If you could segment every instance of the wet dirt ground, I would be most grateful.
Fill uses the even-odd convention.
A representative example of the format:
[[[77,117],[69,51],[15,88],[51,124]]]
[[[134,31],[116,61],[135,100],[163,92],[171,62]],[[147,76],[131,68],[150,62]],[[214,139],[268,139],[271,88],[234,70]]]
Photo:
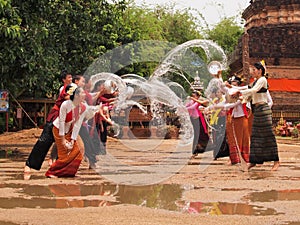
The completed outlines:
[[[138,186],[119,184],[107,180],[105,176],[97,171],[88,169],[88,163],[83,161],[75,178],[63,178],[51,179],[44,176],[48,166],[47,161],[45,161],[40,171],[32,171],[28,180],[24,179],[23,169],[25,160],[40,133],[39,130],[32,129],[14,133],[7,133],[0,135],[0,224],[7,225],[22,224],[91,224],[234,224],[280,224],[295,225],[300,224],[300,147],[297,142],[289,142],[278,140],[279,152],[281,163],[279,170],[271,173],[272,162],[254,168],[248,172],[243,172],[239,166],[227,166],[228,158],[222,158],[215,161],[210,161],[205,167],[201,167],[205,162],[203,153],[193,160],[187,160],[186,164],[172,176],[157,184]],[[133,149],[126,151],[125,144],[110,138],[107,147],[108,151],[130,162],[136,158],[140,158],[139,153]],[[169,139],[160,143],[160,148],[168,151],[178,144],[178,140]],[[149,140],[135,140],[135,146],[145,146]],[[136,163],[143,164],[153,163],[154,159],[149,157],[149,161],[144,158]]]

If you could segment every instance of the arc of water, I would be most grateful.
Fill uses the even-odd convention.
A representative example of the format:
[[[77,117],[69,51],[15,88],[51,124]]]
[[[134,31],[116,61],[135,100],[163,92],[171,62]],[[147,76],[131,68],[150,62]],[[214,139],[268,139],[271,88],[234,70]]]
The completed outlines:
[[[125,74],[120,76],[123,80],[126,79],[131,80],[135,79],[138,80],[147,81],[147,79],[136,74]]]
[[[227,59],[225,54],[222,48],[214,42],[210,40],[199,39],[195,39],[184,43],[180,45],[179,45],[170,51],[162,62],[159,66],[153,73],[150,77],[157,76],[162,76],[168,71],[170,67],[176,59],[177,58],[182,56],[189,48],[194,47],[201,47],[204,51],[209,61],[213,60],[213,53],[215,53],[211,50],[213,49],[218,52],[221,56],[221,62],[220,62],[223,68],[221,69],[225,69],[227,64]]]
[[[103,81],[107,80],[111,80],[115,82],[117,86],[120,91],[125,91],[126,89],[126,84],[120,77],[113,73],[106,72],[102,72],[91,76],[90,78],[91,82],[91,89],[93,89],[97,81],[103,80]]]
[[[152,59],[150,54],[146,53],[136,59],[127,57],[126,60],[122,60],[114,66],[113,62],[123,58],[118,54],[113,54],[120,50],[109,53],[97,60],[85,74],[91,75],[92,85],[98,80],[111,80],[115,82],[118,87],[120,93],[116,102],[116,109],[124,109],[131,105],[140,105],[128,96],[128,87],[133,89],[131,93],[137,91],[143,91],[150,100],[151,107],[158,112],[162,112],[162,105],[172,106],[177,112],[181,125],[181,140],[174,151],[164,160],[160,163],[148,166],[143,166],[139,168],[132,166],[127,167],[126,165],[120,163],[113,155],[107,154],[107,157],[103,157],[103,170],[112,172],[103,175],[111,178],[115,181],[142,184],[147,184],[154,181],[156,182],[173,174],[185,164],[190,155],[190,151],[194,134],[193,129],[188,112],[182,100],[176,95],[162,78],[168,72],[175,73],[182,77],[187,81],[189,80],[184,76],[190,72],[184,70],[191,67],[182,68],[181,63],[173,63],[176,59],[179,60],[189,48],[196,47],[201,47],[205,52],[208,59],[213,59],[213,54],[219,51],[214,48],[214,52],[209,52],[213,48],[210,41],[202,40],[193,40],[176,47],[165,57],[166,49],[170,50],[172,46],[164,44],[156,43],[154,46],[164,46],[163,51],[160,51],[159,58],[156,53]],[[127,74],[120,77],[113,73],[127,65],[129,65],[133,62],[141,62],[152,61],[158,62],[162,62],[151,76],[149,80],[147,80],[134,74]],[[138,43],[131,46],[137,48],[141,46],[148,47],[153,50],[153,43],[144,42],[146,43]],[[194,60],[195,54],[186,56],[188,57],[182,62],[187,62],[191,59]],[[104,71],[112,71],[112,73],[100,73],[94,71]],[[193,61],[189,66],[198,66],[201,64],[193,64]],[[224,61],[221,56],[221,61]]]
[[[173,90],[177,96],[181,98],[182,99],[184,97],[186,97],[185,91],[183,87],[179,84],[176,82],[169,82],[168,81],[167,86],[172,89],[172,87],[178,88],[179,89],[181,93],[177,93]],[[181,96],[179,96],[177,95],[181,94]]]
[[[120,93],[117,98],[117,102],[115,104],[115,110],[118,111],[125,109],[130,106],[135,105],[143,111],[143,113],[147,113],[147,111],[142,105],[137,102],[130,100],[127,99],[127,87],[126,83],[121,77],[116,75],[116,74],[104,72],[93,75],[90,79],[91,81],[91,88],[93,88],[96,82],[100,80],[111,80],[116,83]]]

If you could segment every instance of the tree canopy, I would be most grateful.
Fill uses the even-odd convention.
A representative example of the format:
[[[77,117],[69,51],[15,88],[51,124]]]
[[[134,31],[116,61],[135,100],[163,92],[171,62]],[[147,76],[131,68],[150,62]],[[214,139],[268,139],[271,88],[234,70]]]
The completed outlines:
[[[1,65],[1,89],[6,88],[15,94],[15,96],[26,95],[33,97],[43,97],[46,95],[50,96],[58,90],[59,84],[58,77],[62,69],[66,69],[73,74],[82,73],[89,63],[100,54],[122,42],[124,35],[119,22],[126,5],[126,1],[121,1],[111,4],[106,1],[81,0],[75,1],[53,0],[42,0],[38,1],[32,0],[21,1],[17,0],[0,0],[0,5],[1,9],[0,14],[0,45],[2,50],[0,55]]]
[[[230,19],[224,19],[212,29],[201,34],[197,19],[188,9],[177,10],[172,6],[157,6],[153,9],[145,7],[138,7],[125,0],[78,0],[74,1],[62,0],[0,0],[0,44],[1,48],[0,57],[1,64],[0,89],[7,89],[16,97],[22,96],[33,97],[50,97],[56,93],[61,84],[58,78],[61,70],[65,69],[73,74],[82,74],[94,60],[109,50],[128,43],[143,40],[153,40],[166,41],[180,44],[189,40],[202,38],[206,37],[215,41],[225,49],[228,53],[232,52],[243,30]],[[126,73],[134,73],[144,76],[149,75],[157,65],[153,62],[144,62],[127,66],[118,72],[119,74]],[[155,47],[150,54],[157,54]]]
[[[233,52],[235,47],[238,43],[238,39],[242,36],[243,32],[243,28],[236,23],[233,16],[228,18],[223,18],[216,26],[211,29],[206,31],[206,35],[207,39],[213,40],[222,47],[227,54],[229,54]]]

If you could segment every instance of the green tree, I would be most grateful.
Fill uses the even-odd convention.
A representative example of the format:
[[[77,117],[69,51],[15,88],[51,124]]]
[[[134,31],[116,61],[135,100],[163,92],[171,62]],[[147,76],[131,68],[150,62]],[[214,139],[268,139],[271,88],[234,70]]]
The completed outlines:
[[[206,38],[214,41],[221,46],[224,50],[226,54],[230,54],[234,51],[235,47],[238,43],[239,38],[243,35],[243,29],[240,25],[239,26],[235,20],[235,17],[231,17],[229,18],[225,18],[220,21],[217,25],[210,30],[207,30],[205,33]]]
[[[197,21],[198,22],[196,17],[191,13],[190,9],[176,10],[174,5],[170,5],[172,6],[158,7],[155,12],[160,20],[162,25],[161,26],[163,29],[163,35],[164,39],[174,43],[181,44],[187,41],[194,39],[199,39],[203,38],[198,29]]]
[[[199,22],[191,12],[191,8],[180,11],[175,9],[174,5],[157,6],[153,9],[145,7],[138,7],[123,0],[110,1],[106,0],[79,0],[75,1],[57,0],[27,0],[23,1],[17,0],[0,0],[0,60],[1,64],[0,89],[8,89],[16,97],[20,96],[41,97],[50,96],[56,93],[60,84],[58,77],[62,69],[66,69],[73,74],[83,73],[90,64],[101,55],[118,46],[141,40],[154,40],[170,42],[180,44],[189,40],[203,38],[200,32]],[[157,46],[150,47],[141,45],[142,51],[147,52],[148,59],[157,58],[156,62],[144,60],[145,53],[127,48],[115,53],[117,58],[128,55],[138,58],[137,62],[117,70],[117,74],[133,73],[148,77],[154,70],[159,60],[165,53]],[[235,24],[231,18],[224,20],[214,28],[206,33],[207,38],[214,40],[230,54],[242,32],[241,28]],[[111,68],[120,68],[121,62],[112,61]],[[201,56],[204,52],[196,50],[192,51]]]
[[[75,1],[53,0],[39,0],[41,1],[29,0],[24,1],[16,0],[6,1],[0,0],[0,45],[2,50],[0,54],[1,65],[0,88],[5,88],[9,90],[17,97],[21,95],[25,96],[38,97],[50,96],[57,91],[59,85],[58,76],[62,69],[66,69],[74,74],[81,73],[97,57],[108,49],[115,47],[122,41],[123,34],[119,22],[123,12],[127,5],[126,1],[117,1],[110,3],[105,0],[100,1],[94,0],[81,0]]]
[[[11,2],[10,0],[0,0],[0,35],[5,37],[8,38],[13,39],[20,36],[20,29],[21,19],[18,14],[18,12],[16,8],[12,7]]]
[[[191,14],[190,9],[184,9],[183,11],[175,10],[174,4],[170,4],[172,5],[157,6],[153,9],[145,6],[138,7],[134,5],[130,5],[126,10],[123,17],[124,26],[130,31],[128,36],[132,41],[153,40],[170,42],[174,44],[181,44],[192,39],[198,39],[202,37],[200,33],[197,29],[197,19]],[[139,52],[132,53],[136,58],[140,54],[141,59],[146,53],[149,59],[155,58],[157,62],[141,60],[142,62],[131,65],[124,68],[118,72],[119,74],[130,73],[134,73],[143,76],[150,76],[158,64],[158,61],[166,54],[168,50],[171,50],[171,46],[163,49],[158,46],[153,45],[153,47],[148,49],[141,44]]]

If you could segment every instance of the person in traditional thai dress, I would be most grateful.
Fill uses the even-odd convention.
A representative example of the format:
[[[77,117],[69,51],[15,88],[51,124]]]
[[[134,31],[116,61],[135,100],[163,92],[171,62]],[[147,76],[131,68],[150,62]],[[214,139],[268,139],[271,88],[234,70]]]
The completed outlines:
[[[95,116],[95,123],[93,127],[95,127],[98,134],[100,138],[100,154],[106,154],[106,148],[108,133],[108,127],[112,125],[114,125],[113,124],[110,117],[110,112],[113,107],[115,99],[116,100],[119,93],[116,85],[113,81],[109,80],[105,80],[107,81],[100,81],[95,84],[95,91],[98,91],[102,93],[99,96],[96,101],[96,105],[101,103],[103,107],[102,108]]]
[[[199,107],[203,104],[205,104],[209,101],[205,100],[200,100],[199,98],[201,94],[199,93],[201,92],[194,91],[189,99],[188,104],[187,102],[186,107],[189,113],[191,122],[193,126],[194,134],[192,149],[192,158],[196,157],[199,153],[205,152],[205,148],[209,139],[206,123],[206,122],[202,113],[199,109]]]
[[[93,123],[86,120],[84,120],[80,129],[79,134],[83,142],[84,146],[84,154],[89,164],[89,169],[94,169],[96,168],[97,156],[101,150],[100,151],[101,146],[101,143],[99,138],[97,134],[91,135],[91,128],[92,130],[90,123]],[[101,96],[101,92],[100,91],[92,93],[90,91],[90,80],[86,81],[86,78],[82,75],[75,75],[73,79],[73,83],[77,84],[79,88],[80,87],[83,88],[85,93],[85,103],[90,106],[94,105],[99,96]]]
[[[54,142],[54,138],[52,132],[53,125],[53,121],[58,117],[59,111],[61,105],[64,101],[69,99],[69,95],[66,93],[65,89],[67,85],[68,83],[69,85],[71,78],[72,80],[72,75],[64,70],[64,71],[61,72],[61,80],[65,82],[61,89],[58,97],[54,105],[50,111],[47,116],[46,122],[45,124],[41,135],[34,146],[25,163],[24,173],[28,173],[32,170],[30,169],[40,170],[43,163],[48,152],[50,148]]]
[[[71,84],[66,87],[66,91],[69,95],[70,99],[63,102],[60,108],[59,115],[53,122],[53,135],[57,146],[58,156],[57,160],[53,163],[45,174],[48,177],[74,177],[76,174],[82,160],[83,156],[79,148],[78,143],[78,134],[81,127],[84,119],[88,119],[93,117],[96,111],[98,111],[101,105],[97,106],[89,106],[84,103],[86,95],[83,89],[74,84]]]
[[[230,165],[240,164],[242,160],[246,163],[249,163],[250,137],[249,135],[248,122],[248,118],[251,111],[251,107],[250,103],[243,103],[239,100],[237,95],[232,95],[234,96],[228,94],[227,102],[224,107],[227,111],[227,118],[226,129],[227,141],[229,146],[230,160]],[[241,83],[241,78],[237,77],[238,76],[234,76],[229,79],[230,86],[231,84],[233,88],[238,87]]]
[[[223,107],[225,103],[225,96],[223,91],[225,86],[226,85],[221,85],[224,87],[219,88],[215,88],[211,90],[210,99],[211,99],[210,104],[204,111],[205,115],[210,115],[209,123],[211,130],[211,141],[212,143],[209,150],[212,149],[213,151],[213,156],[215,160],[218,158],[225,157],[229,156],[229,152],[226,135],[225,128],[226,130],[226,111]]]
[[[268,84],[267,80],[265,76],[265,67],[262,62],[258,62],[253,65],[252,71],[252,75],[256,79],[251,89],[239,91],[245,99],[251,96],[252,102],[253,120],[251,136],[250,143],[250,164],[248,168],[249,169],[253,167],[257,164],[262,164],[268,161],[274,161],[272,171],[277,170],[280,164],[279,160],[277,143],[276,140],[272,125],[272,112],[270,107],[268,104],[268,96],[267,92],[268,88]]]

